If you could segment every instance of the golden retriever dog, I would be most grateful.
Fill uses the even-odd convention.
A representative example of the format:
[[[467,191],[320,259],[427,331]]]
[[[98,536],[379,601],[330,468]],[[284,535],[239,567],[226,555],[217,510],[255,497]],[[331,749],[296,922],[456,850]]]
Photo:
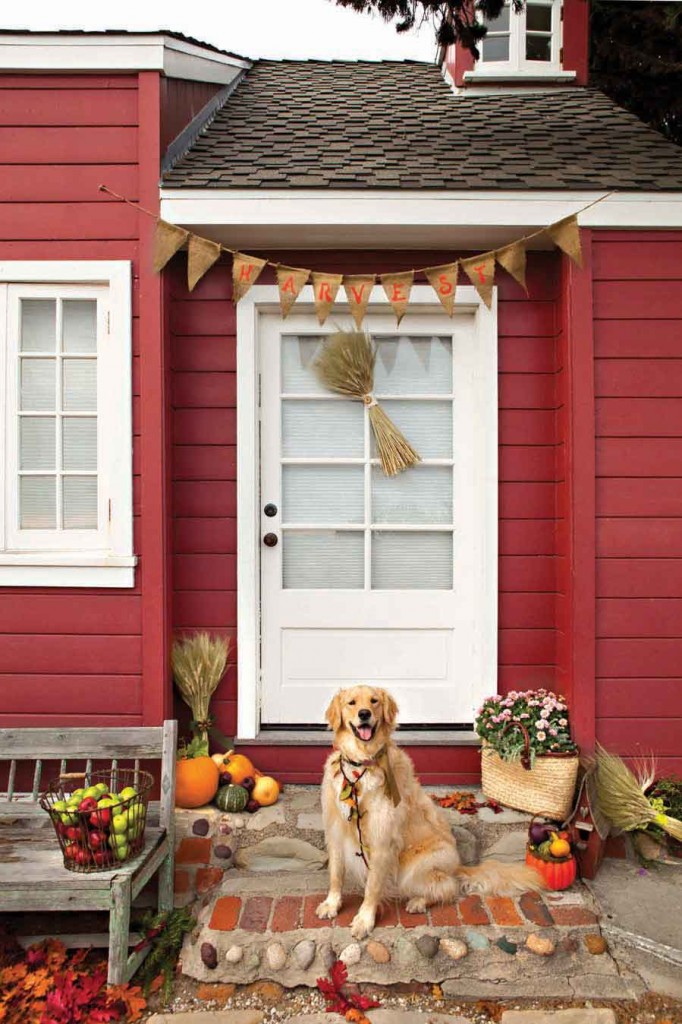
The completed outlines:
[[[462,892],[498,893],[544,888],[540,875],[527,866],[504,864],[490,860],[474,867],[462,867],[455,840],[444,811],[422,790],[409,757],[391,741],[399,708],[391,695],[383,689],[360,685],[336,693],[327,710],[326,719],[334,734],[334,751],[325,764],[321,795],[330,873],[329,894],[316,910],[318,918],[334,919],[342,907],[344,881],[348,879],[364,889],[363,901],[350,926],[354,938],[363,939],[373,930],[380,902],[387,898],[405,899],[407,913],[422,913],[432,904],[452,902]]]

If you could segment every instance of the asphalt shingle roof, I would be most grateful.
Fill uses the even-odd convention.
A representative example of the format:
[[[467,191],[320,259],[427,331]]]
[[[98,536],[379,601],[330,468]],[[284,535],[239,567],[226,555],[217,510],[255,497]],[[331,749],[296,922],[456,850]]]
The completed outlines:
[[[575,189],[682,190],[682,150],[597,91],[563,86],[552,91],[512,95],[455,96],[435,65],[414,62],[280,61],[257,61],[180,161],[164,174],[165,187],[220,188],[436,189]]]

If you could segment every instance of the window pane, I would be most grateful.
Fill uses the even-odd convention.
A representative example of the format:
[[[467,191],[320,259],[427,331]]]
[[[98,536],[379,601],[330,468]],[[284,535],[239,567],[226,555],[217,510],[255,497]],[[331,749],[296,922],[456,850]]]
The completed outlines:
[[[63,477],[62,481],[63,491],[63,529],[97,529],[97,478],[93,476],[87,477]]]
[[[31,358],[21,360],[21,384],[20,407],[22,411],[54,411],[56,402],[56,359]]]
[[[20,349],[24,352],[54,352],[56,347],[56,299],[21,299],[21,336]]]
[[[496,36],[491,38],[486,37],[482,43],[481,58],[483,62],[490,62],[505,61],[509,60],[509,36]]]
[[[282,467],[283,483],[283,521],[289,523],[359,523],[364,521],[364,466],[304,466],[286,465]]]
[[[52,417],[20,417],[20,469],[25,470],[55,469],[55,440],[56,420]]]
[[[281,344],[281,391],[287,393],[324,394],[329,393],[319,381],[313,369],[313,365],[322,348],[322,338],[318,336],[299,337],[295,336],[283,336]]]
[[[80,417],[78,418],[64,418],[62,422],[62,465],[64,470],[97,470],[97,420],[93,417]]]
[[[526,11],[526,27],[528,31],[551,32],[552,24],[552,8],[546,4],[528,3]]]
[[[282,453],[284,457],[362,457],[364,453],[364,407],[361,402],[344,399],[339,401],[310,400],[298,401],[282,401]]]
[[[78,353],[83,352],[96,353],[96,330],[97,304],[96,300],[64,300],[62,307],[63,324],[62,328],[63,344],[63,351],[71,353]]]
[[[526,35],[526,59],[534,61],[544,61],[546,62],[551,60],[551,37],[547,36]]]
[[[490,32],[508,32],[510,25],[510,8],[508,4],[502,8],[499,16],[486,22],[487,25]]]
[[[450,467],[416,466],[394,477],[386,477],[380,467],[373,467],[372,481],[373,523],[427,524],[437,524],[452,523],[452,471]]]
[[[377,348],[377,356],[374,379],[374,389],[377,395],[386,394],[449,394],[452,390],[452,343],[450,338],[436,337],[386,337],[377,336],[375,340]]]
[[[453,589],[453,546],[451,533],[410,533],[374,531],[372,535],[372,589]]]
[[[21,529],[56,529],[56,478],[52,476],[41,477],[31,476],[20,478],[20,505],[19,520]]]
[[[285,531],[283,535],[283,585],[285,589],[315,588],[320,589],[362,588],[364,584],[364,532],[313,531],[291,532]]]
[[[63,361],[63,410],[68,411],[97,411],[97,383],[96,360],[69,359]]]
[[[384,410],[402,432],[422,458],[452,458],[452,403],[436,401],[398,401],[386,400],[381,403]],[[376,457],[376,445],[372,433],[372,456]]]

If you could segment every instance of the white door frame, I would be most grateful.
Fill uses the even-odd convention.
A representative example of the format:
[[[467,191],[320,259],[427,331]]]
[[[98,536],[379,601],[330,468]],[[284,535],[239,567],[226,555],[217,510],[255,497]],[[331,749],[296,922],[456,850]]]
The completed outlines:
[[[279,313],[279,289],[272,285],[254,285],[237,306],[237,552],[238,690],[237,724],[238,736],[243,739],[255,739],[260,729],[260,489],[259,441],[260,419],[259,388],[259,317],[264,314]],[[488,311],[473,287],[464,285],[456,290],[456,310],[473,313],[479,360],[479,378],[482,390],[489,398],[485,405],[478,456],[481,466],[480,532],[478,536],[481,570],[476,579],[477,633],[474,642],[480,653],[481,696],[497,691],[498,428],[497,375],[497,288],[494,289],[492,307]],[[440,302],[430,286],[422,285],[412,289],[409,311],[445,315]],[[391,313],[391,308],[382,289],[375,285],[367,312]],[[297,300],[295,312],[315,314],[312,286],[306,286]],[[342,310],[344,320],[348,318],[347,308]]]

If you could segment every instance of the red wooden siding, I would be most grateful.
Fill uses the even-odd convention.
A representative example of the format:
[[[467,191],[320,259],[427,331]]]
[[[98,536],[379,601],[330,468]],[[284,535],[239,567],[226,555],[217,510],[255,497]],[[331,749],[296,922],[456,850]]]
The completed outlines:
[[[556,543],[555,539],[556,347],[559,260],[553,255],[539,254],[529,259],[529,297],[510,279],[500,279],[499,331],[500,449],[500,520],[499,677],[502,690],[523,686],[553,685],[556,661]],[[185,286],[185,256],[178,256],[170,267],[173,400],[174,629],[207,628],[236,638],[235,315],[230,296],[229,268],[224,264],[214,267],[190,295]],[[473,782],[479,771],[478,754],[470,748],[422,748],[412,751],[427,780]],[[275,746],[252,750],[263,770],[279,771],[291,782],[317,779],[325,751],[314,747],[300,750]],[[413,266],[414,253],[339,253],[333,258],[340,271]],[[218,726],[230,736],[236,728],[237,675],[233,667],[218,691],[214,705]],[[277,255],[285,264],[328,266],[329,254],[287,253]],[[420,262],[444,262],[445,253],[420,254]]]
[[[160,139],[161,151],[164,152],[168,145],[222,87],[220,84],[169,78],[164,76],[160,79],[161,97]]]
[[[682,772],[682,413],[682,287],[682,233],[657,234],[599,232],[594,237],[595,368],[597,493],[597,734],[602,743],[625,755],[656,752],[662,770]]]

